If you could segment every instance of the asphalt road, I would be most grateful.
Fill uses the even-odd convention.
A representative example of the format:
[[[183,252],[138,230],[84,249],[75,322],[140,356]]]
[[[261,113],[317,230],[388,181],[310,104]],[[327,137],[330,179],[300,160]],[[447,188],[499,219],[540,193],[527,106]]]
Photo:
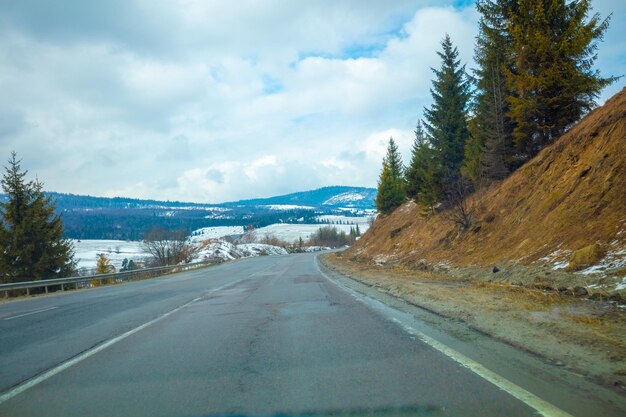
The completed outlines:
[[[546,402],[545,415],[619,415],[623,402],[612,402],[568,381],[559,389],[552,373],[546,372],[548,390],[541,387],[542,376],[523,377],[527,369],[503,369],[505,383],[497,383],[478,372],[483,368],[454,360],[454,352],[420,337],[424,328],[430,328],[415,315],[379,304],[321,273],[312,254],[249,259],[162,278],[0,304],[0,416],[199,416],[233,414],[269,415],[280,412],[298,414],[313,411],[323,415],[349,415],[356,410],[371,409],[374,415],[526,416],[537,415],[537,400],[528,400],[527,393]],[[514,392],[506,383],[516,379],[531,386],[512,385],[520,390]],[[513,358],[488,369],[526,362]],[[505,354],[492,346],[487,348],[496,356]],[[526,355],[513,350],[505,355]],[[474,356],[465,352],[463,358]]]

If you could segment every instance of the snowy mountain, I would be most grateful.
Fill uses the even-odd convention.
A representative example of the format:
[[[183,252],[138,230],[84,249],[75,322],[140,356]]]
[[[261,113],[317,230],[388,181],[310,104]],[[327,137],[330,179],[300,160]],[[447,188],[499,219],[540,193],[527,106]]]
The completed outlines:
[[[269,206],[290,205],[316,207],[323,207],[323,206],[352,208],[365,210],[375,208],[376,189],[372,188],[341,186],[330,186],[314,190],[299,192],[267,198],[263,198],[237,201],[223,204],[226,206],[238,206],[242,205]]]
[[[335,205],[350,206],[350,205],[360,201],[366,199],[366,195],[363,193],[351,192],[346,192],[334,196],[330,198],[322,203],[324,205]]]

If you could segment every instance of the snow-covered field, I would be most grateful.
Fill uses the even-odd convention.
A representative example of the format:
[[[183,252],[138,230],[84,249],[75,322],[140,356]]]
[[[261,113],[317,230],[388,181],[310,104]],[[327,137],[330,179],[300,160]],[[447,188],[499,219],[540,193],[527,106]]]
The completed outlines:
[[[96,267],[98,254],[104,253],[110,259],[112,264],[119,270],[124,258],[135,261],[142,260],[149,255],[143,250],[142,242],[138,241],[106,240],[72,240],[75,252],[75,259],[78,264],[78,268],[84,268],[91,269]]]
[[[329,221],[330,223],[335,224],[339,222],[354,225],[358,224],[362,233],[368,228],[370,223],[375,216],[366,216],[362,217],[337,215],[324,215],[316,217],[316,221],[325,222]]]
[[[197,245],[201,242],[210,239],[217,240],[204,248],[200,254],[199,258],[210,257],[219,257],[225,259],[233,259],[252,256],[288,254],[283,248],[255,243],[234,245],[220,239],[224,237],[244,234],[244,226],[218,226],[199,229],[193,232],[189,239],[190,243]],[[103,240],[73,240],[76,261],[79,269],[95,269],[99,253],[104,253],[110,259],[112,264],[119,270],[125,258],[136,262],[145,260],[149,255],[144,249],[141,241]],[[323,224],[275,224],[254,230],[256,239],[261,239],[266,236],[273,236],[281,240],[291,243],[301,238],[305,241],[320,228],[326,226]],[[369,228],[369,217],[321,216],[320,220],[324,221],[328,220],[333,223],[341,221],[345,223],[352,222],[352,224],[330,224],[339,230],[349,233],[351,227],[358,224],[362,234]]]
[[[267,208],[271,210],[287,211],[288,210],[313,210],[314,208],[315,207],[298,205],[282,204],[275,204],[271,205],[262,205],[257,207]]]
[[[293,242],[301,238],[306,241],[314,233],[320,228],[326,226],[323,224],[274,224],[254,230],[257,238],[261,238],[265,236],[273,236],[281,240],[288,242]],[[340,231],[344,231],[345,233],[349,233],[351,227],[355,225],[343,224],[332,224],[331,226],[335,227]],[[359,223],[359,227],[362,234],[365,232],[370,225],[365,221],[363,224]]]

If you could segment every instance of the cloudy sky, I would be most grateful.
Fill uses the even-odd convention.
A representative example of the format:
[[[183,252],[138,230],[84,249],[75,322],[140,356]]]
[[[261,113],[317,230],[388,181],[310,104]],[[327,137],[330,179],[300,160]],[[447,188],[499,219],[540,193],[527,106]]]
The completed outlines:
[[[329,185],[375,186],[387,139],[393,135],[407,157],[414,126],[429,102],[430,68],[439,66],[436,51],[444,34],[449,33],[470,68],[477,18],[472,1],[414,0],[331,0],[199,1],[111,0],[104,1],[60,0],[56,1],[0,0],[0,156],[5,161],[15,149],[32,176],[37,175],[49,190],[80,194],[213,202],[274,195]],[[597,66],[604,75],[620,75],[626,72],[626,1],[596,0],[593,8],[604,16],[613,11],[612,24],[600,48]],[[603,92],[602,102],[624,86],[623,79]]]

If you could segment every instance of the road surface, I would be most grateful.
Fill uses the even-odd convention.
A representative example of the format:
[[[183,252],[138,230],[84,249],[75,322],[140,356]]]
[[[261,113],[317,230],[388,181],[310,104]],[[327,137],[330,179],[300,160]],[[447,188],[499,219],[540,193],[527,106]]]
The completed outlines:
[[[522,352],[464,331],[445,330],[433,320],[428,323],[402,306],[390,307],[360,293],[358,288],[321,273],[313,253],[249,259],[162,278],[4,303],[0,305],[0,416],[201,416],[237,414],[266,415],[282,412],[296,415],[312,411],[324,415],[349,415],[356,410],[372,409],[372,415],[475,416],[587,415],[621,415],[624,399],[567,375]]]

